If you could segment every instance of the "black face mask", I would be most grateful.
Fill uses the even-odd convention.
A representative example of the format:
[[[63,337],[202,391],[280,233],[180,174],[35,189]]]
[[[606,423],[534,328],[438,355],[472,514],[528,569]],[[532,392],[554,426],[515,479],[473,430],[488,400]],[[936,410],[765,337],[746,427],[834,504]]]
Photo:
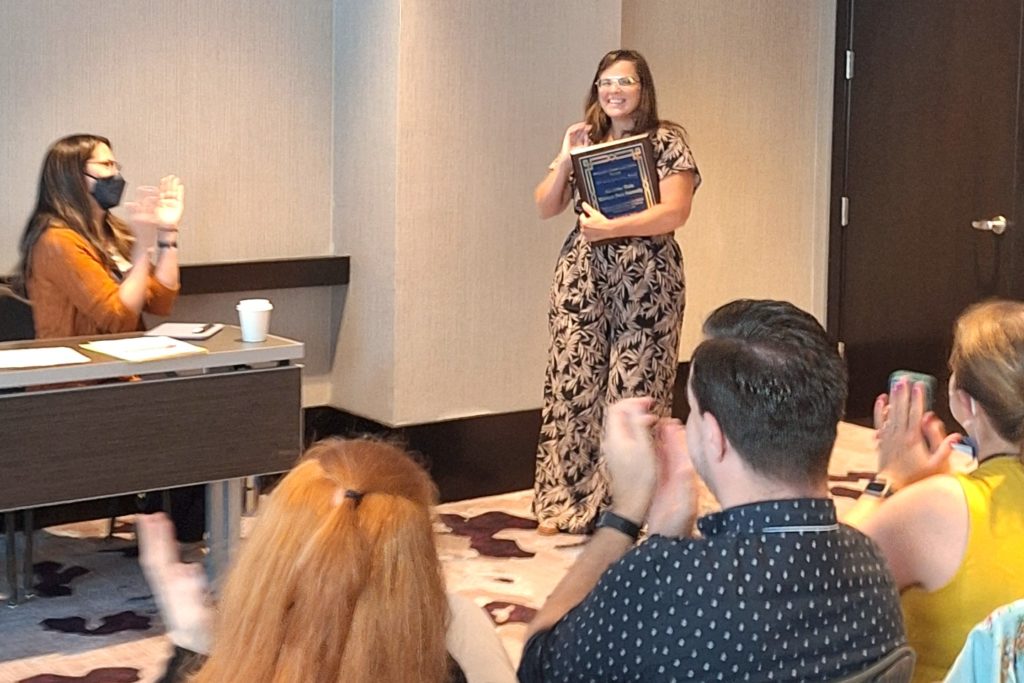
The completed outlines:
[[[108,210],[116,206],[120,203],[126,183],[125,179],[119,174],[104,178],[94,178],[95,182],[92,192],[93,196],[102,209]]]

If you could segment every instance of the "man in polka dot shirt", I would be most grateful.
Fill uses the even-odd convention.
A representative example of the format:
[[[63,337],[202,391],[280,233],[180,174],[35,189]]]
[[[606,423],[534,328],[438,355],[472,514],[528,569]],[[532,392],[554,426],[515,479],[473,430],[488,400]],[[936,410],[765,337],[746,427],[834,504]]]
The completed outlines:
[[[861,671],[906,643],[897,590],[876,547],[860,532],[839,523],[827,489],[827,466],[846,396],[847,380],[843,363],[815,318],[786,302],[742,300],[720,307],[705,323],[706,340],[694,351],[687,391],[690,413],[687,426],[649,414],[651,402],[643,397],[623,400],[608,409],[602,450],[611,482],[612,504],[583,553],[531,623],[519,671],[520,681],[829,681]],[[696,520],[700,535],[693,533],[697,504],[697,474],[721,503],[722,511]],[[641,523],[647,524],[648,540],[634,547]]]

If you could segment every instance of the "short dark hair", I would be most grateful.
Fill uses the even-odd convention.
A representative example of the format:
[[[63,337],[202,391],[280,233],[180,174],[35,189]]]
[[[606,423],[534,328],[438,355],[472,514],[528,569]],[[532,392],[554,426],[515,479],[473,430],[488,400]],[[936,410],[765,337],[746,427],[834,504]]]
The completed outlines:
[[[820,324],[808,313],[787,302],[767,300],[739,300],[715,310],[703,325],[708,338],[696,348],[691,361],[691,386],[699,411],[713,413],[728,440],[753,470],[773,479],[796,484],[819,484],[827,478],[828,463],[847,396],[847,373],[844,363]]]
[[[711,313],[705,321],[702,328],[706,337],[713,338],[728,337],[747,340],[771,340],[803,346],[809,345],[822,345],[831,346],[826,332],[813,316],[787,301],[764,299],[738,299],[721,306]]]

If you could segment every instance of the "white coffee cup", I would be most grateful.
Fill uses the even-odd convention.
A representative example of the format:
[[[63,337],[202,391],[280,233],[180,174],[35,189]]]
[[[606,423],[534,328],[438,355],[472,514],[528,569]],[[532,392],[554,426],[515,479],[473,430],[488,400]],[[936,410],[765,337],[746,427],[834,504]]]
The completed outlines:
[[[241,301],[235,306],[238,312],[241,331],[242,342],[261,342],[266,340],[269,329],[270,315],[274,305],[267,299],[246,299]]]

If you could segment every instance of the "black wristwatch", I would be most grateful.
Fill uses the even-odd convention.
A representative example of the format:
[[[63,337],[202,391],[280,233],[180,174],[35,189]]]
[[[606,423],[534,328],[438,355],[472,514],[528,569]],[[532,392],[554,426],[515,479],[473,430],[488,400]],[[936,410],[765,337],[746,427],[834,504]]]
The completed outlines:
[[[875,477],[865,486],[864,493],[884,499],[892,496],[895,492],[891,482],[884,478]]]
[[[641,526],[607,509],[600,517],[596,525],[597,528],[609,528],[614,529],[628,536],[635,541],[639,538],[641,531]]]

